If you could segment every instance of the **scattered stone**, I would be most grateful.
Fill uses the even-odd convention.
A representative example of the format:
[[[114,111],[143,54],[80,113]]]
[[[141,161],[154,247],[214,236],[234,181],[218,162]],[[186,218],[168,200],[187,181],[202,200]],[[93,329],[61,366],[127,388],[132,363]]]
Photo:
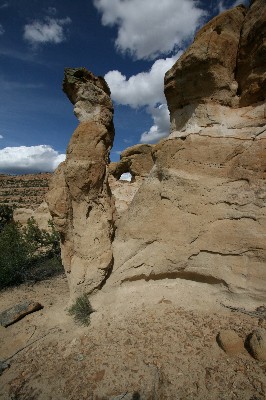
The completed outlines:
[[[10,366],[10,364],[9,363],[4,361],[0,361],[0,375],[2,374],[4,370],[8,369]]]
[[[240,353],[244,351],[244,343],[243,341],[234,330],[223,330],[218,334],[217,339],[217,341],[220,347],[229,355]]]
[[[23,318],[27,315],[36,311],[40,311],[43,307],[40,303],[29,301],[23,303],[15,305],[15,306],[8,309],[4,311],[0,314],[0,325],[7,327],[15,323]]]
[[[266,361],[266,330],[262,329],[256,329],[249,335],[246,342],[246,346],[248,350],[255,359],[263,361]]]

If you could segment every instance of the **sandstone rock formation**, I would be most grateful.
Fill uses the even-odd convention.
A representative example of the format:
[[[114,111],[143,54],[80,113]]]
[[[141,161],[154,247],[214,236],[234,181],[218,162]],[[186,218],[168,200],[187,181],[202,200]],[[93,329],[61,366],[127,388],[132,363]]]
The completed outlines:
[[[108,165],[109,175],[109,182],[114,200],[118,219],[126,211],[146,176],[148,176],[154,164],[152,157],[152,145],[140,144],[128,148],[121,153],[119,162],[113,162]],[[118,179],[125,173],[131,173],[131,183]]]
[[[264,0],[254,0],[249,9],[239,6],[216,17],[199,31],[194,42],[165,76],[165,93],[171,117],[171,132],[168,138],[153,146],[139,145],[122,152],[120,163],[108,165],[113,194],[111,194],[108,182],[107,166],[114,133],[112,119],[113,110],[106,82],[83,69],[66,69],[63,88],[74,105],[74,112],[81,121],[70,142],[65,163],[60,165],[53,179],[48,199],[50,209],[61,235],[63,260],[70,284],[71,294],[94,291],[106,283],[106,287],[118,286],[125,282],[173,279],[214,285],[217,292],[240,298],[248,296],[258,302],[265,300],[266,222],[266,186],[265,182],[266,160],[265,61],[265,15],[266,5]],[[139,187],[124,185],[115,181],[125,172],[130,172],[135,180],[141,179]],[[116,211],[120,218],[114,217]]]
[[[112,194],[115,205],[116,213],[116,225],[119,219],[122,215],[128,208],[135,196],[137,192],[142,184],[144,178],[139,177],[133,181],[129,182],[124,180],[118,180],[111,175],[109,175],[108,180]]]
[[[70,69],[66,68],[63,85],[63,89],[74,105],[74,111],[80,122],[71,139],[67,149],[66,161],[59,166],[55,173],[50,185],[50,190],[47,196],[47,201],[57,229],[60,233],[63,265],[67,274],[72,297],[84,292],[89,293],[101,286],[112,268],[113,258],[111,245],[113,234],[114,206],[107,178],[107,165],[109,161],[109,152],[112,145],[114,135],[113,120],[113,108],[108,87],[103,78],[97,77],[83,68]]]
[[[132,176],[132,180],[134,181],[136,177],[144,177],[148,175],[152,168],[154,164],[152,157],[152,150],[153,146],[146,144],[140,144],[128,148],[121,153],[120,157],[120,161],[116,163],[111,163],[109,166],[109,173],[117,179],[119,179],[123,173],[129,172]]]
[[[171,116],[171,135],[153,148],[153,157],[155,165],[119,222],[114,243],[114,268],[108,283],[113,285],[140,280],[182,279],[215,285],[223,291],[232,295],[249,296],[261,302],[266,299],[266,271],[265,267],[266,255],[265,235],[266,217],[265,197],[266,191],[265,178],[266,164],[265,97],[262,83],[265,76],[265,64],[263,65],[264,44],[262,40],[253,46],[255,32],[259,29],[259,38],[265,37],[265,1],[255,0],[249,10],[239,6],[215,18],[199,31],[193,44],[167,73],[165,79],[165,92]],[[252,79],[252,94],[248,95],[244,79]],[[251,64],[250,49],[255,49],[254,61],[259,62],[255,70]]]
[[[265,75],[265,0],[256,0],[248,11],[242,6],[237,7],[222,14],[212,20],[199,31],[192,46],[181,57],[165,76],[165,93],[170,111],[171,125],[171,137],[183,137],[193,133],[209,136],[232,136],[246,139],[265,134],[264,128],[265,122]]]

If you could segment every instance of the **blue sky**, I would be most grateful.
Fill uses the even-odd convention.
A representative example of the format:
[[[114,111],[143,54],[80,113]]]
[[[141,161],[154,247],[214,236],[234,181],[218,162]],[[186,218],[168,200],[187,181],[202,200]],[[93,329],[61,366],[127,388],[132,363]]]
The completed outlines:
[[[192,40],[196,30],[214,16],[233,6],[248,1],[230,0],[65,0],[0,0],[0,83],[1,91],[0,114],[0,173],[23,173],[51,171],[63,160],[68,142],[78,122],[73,113],[73,107],[61,89],[65,67],[85,67],[96,75],[104,76],[110,87],[115,108],[114,120],[116,133],[114,145],[111,154],[111,161],[118,161],[121,150],[138,143],[154,143],[168,134],[169,116],[163,93],[163,78],[166,71],[170,68]]]

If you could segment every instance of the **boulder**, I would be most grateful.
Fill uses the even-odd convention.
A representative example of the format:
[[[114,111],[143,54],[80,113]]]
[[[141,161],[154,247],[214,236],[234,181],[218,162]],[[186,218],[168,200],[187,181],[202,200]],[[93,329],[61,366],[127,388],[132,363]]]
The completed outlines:
[[[13,324],[25,317],[27,315],[36,311],[38,311],[44,307],[40,304],[41,303],[30,301],[26,301],[26,302],[18,304],[0,313],[0,325],[4,327],[8,327],[8,326]]]
[[[248,336],[247,342],[247,346],[253,357],[258,360],[262,361],[266,361],[266,330],[264,329],[257,329],[252,332],[252,334]]]
[[[74,112],[81,121],[74,133],[68,145],[66,159],[55,172],[50,184],[50,189],[47,195],[47,200],[56,228],[60,233],[63,264],[68,277],[71,297],[85,293],[89,293],[101,286],[112,268],[113,255],[111,246],[114,227],[114,204],[108,182],[107,166],[109,162],[109,154],[114,135],[113,120],[113,108],[108,87],[103,78],[97,77],[83,68],[66,69],[63,85],[63,89],[74,105]]]
[[[10,363],[3,361],[0,360],[0,374],[1,376],[3,372],[10,367]]]
[[[238,335],[235,331],[228,329],[229,330],[224,330],[219,333],[217,337],[217,341],[219,345],[228,355],[232,355],[246,351],[245,350],[244,345],[244,341]]]

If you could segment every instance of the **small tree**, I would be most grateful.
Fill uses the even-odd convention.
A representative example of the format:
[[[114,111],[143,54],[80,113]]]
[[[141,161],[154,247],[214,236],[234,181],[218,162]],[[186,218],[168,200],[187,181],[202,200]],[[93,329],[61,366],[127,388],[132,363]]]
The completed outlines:
[[[18,284],[26,280],[41,280],[59,273],[63,272],[63,267],[61,262],[59,234],[55,230],[51,221],[49,223],[51,227],[51,232],[40,229],[33,217],[28,220],[27,224],[23,229],[20,224],[13,221],[7,222],[0,232],[0,289],[11,285]]]
[[[24,275],[29,263],[31,253],[30,248],[25,240],[21,234],[20,228],[19,224],[12,222],[13,223],[6,224],[0,233],[0,289],[10,285],[17,284],[21,283],[24,279]]]
[[[5,204],[0,204],[0,233],[5,226],[5,225],[13,221],[13,207],[10,206]]]

